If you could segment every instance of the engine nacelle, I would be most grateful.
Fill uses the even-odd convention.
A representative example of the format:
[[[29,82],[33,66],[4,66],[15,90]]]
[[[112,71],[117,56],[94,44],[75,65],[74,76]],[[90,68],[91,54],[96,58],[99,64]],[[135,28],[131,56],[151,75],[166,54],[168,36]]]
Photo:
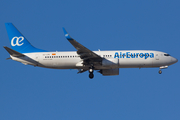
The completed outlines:
[[[115,58],[110,58],[112,59],[103,59],[102,62],[102,66],[107,67],[112,67],[110,68],[118,67],[119,63],[119,59]]]
[[[115,75],[119,75],[119,68],[114,68],[116,69],[104,69],[100,71],[101,74],[105,76]]]

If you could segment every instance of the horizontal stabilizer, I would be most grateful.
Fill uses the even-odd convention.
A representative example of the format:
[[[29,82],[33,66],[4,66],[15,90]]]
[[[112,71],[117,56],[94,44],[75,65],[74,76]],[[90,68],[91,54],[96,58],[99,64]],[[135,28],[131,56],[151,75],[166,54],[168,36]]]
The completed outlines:
[[[10,55],[15,57],[19,57],[26,56],[12,49],[5,46],[4,47]]]

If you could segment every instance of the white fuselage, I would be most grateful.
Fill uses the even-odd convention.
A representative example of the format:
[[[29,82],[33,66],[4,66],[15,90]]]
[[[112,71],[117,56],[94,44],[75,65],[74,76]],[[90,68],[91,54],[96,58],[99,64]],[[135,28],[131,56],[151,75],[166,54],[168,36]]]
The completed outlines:
[[[177,59],[171,56],[170,56],[166,53],[158,51],[142,50],[127,50],[125,51],[92,51],[95,53],[105,59],[102,61],[102,65],[94,65],[95,69],[102,69],[121,68],[138,68],[155,67],[168,66],[178,61],[177,60]],[[15,57],[11,56],[12,59],[16,61],[21,62],[24,64],[28,64],[41,67],[57,69],[87,69],[90,67],[82,65],[83,61],[78,54],[77,54],[75,50],[74,52],[40,52],[28,53],[24,53],[25,57]]]
[[[12,23],[5,23],[10,43],[11,43],[11,48],[4,46],[4,47],[9,54],[13,61],[14,60],[20,62],[26,65],[28,64],[30,65],[42,67],[46,68],[59,69],[78,69],[78,73],[82,73],[86,71],[89,71],[89,77],[91,80],[94,76],[93,72],[96,70],[103,75],[107,76],[112,75],[119,75],[119,68],[142,68],[155,67],[159,67],[159,73],[160,75],[162,73],[161,69],[167,68],[168,66],[177,62],[178,60],[175,58],[166,53],[158,51],[144,50],[129,50],[101,51],[92,51],[87,48],[81,44],[71,37],[67,31],[63,28],[64,35],[67,40],[71,43],[76,50],[77,51],[69,52],[50,52],[40,49],[36,48],[30,44],[30,43],[17,29]]]

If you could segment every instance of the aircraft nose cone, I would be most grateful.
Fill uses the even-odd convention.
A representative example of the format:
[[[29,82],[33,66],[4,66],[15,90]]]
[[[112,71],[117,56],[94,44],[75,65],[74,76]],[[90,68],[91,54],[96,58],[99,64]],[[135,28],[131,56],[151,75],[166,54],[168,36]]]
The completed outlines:
[[[174,63],[178,62],[178,59],[177,59],[173,57],[172,60],[173,64]]]

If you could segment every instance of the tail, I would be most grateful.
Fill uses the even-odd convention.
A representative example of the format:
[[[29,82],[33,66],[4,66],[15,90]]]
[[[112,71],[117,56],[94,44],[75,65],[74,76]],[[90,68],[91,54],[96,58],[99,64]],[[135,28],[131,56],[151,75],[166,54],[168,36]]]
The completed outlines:
[[[39,52],[47,52],[47,51],[39,49],[36,48],[32,46],[28,40],[24,37],[12,23],[5,23],[6,28],[10,42],[11,46],[12,49],[20,53],[24,53]]]

